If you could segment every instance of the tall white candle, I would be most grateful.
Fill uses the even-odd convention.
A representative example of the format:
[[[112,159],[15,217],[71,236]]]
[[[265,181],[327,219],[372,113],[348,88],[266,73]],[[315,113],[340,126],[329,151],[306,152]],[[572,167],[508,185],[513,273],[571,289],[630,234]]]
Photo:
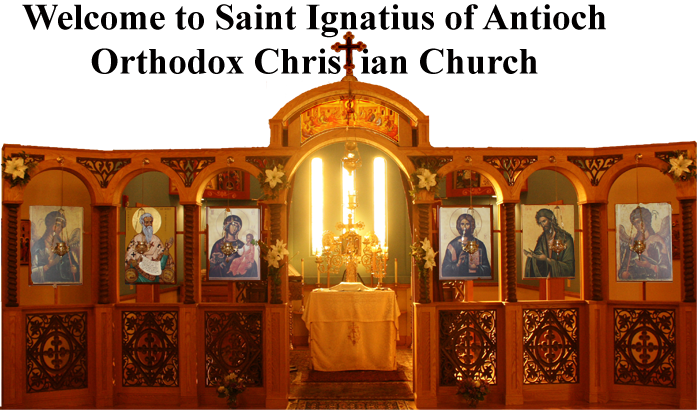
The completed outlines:
[[[398,264],[397,259],[396,257],[394,261],[395,275],[395,284],[398,284]]]
[[[304,260],[302,257],[301,262],[301,283],[303,287],[304,281]]]

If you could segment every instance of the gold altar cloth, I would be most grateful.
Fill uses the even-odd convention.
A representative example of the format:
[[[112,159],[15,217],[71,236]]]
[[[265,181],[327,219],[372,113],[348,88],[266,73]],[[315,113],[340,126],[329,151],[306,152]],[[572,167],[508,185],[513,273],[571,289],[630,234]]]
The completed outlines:
[[[396,370],[396,342],[398,334],[398,319],[401,313],[393,290],[379,291],[374,290],[364,291],[339,291],[319,289],[311,293],[302,317],[309,331],[309,345],[314,369],[320,371],[368,370]]]

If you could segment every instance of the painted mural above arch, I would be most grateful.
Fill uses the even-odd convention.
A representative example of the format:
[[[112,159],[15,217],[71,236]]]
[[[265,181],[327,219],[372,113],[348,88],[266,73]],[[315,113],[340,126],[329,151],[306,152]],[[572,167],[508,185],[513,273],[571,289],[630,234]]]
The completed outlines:
[[[385,105],[363,99],[353,99],[349,101],[341,99],[339,100],[320,103],[302,112],[300,116],[300,128],[301,144],[305,143],[316,136],[330,130],[348,127],[369,129],[398,145],[399,141],[399,112]],[[348,111],[352,112],[348,120]]]

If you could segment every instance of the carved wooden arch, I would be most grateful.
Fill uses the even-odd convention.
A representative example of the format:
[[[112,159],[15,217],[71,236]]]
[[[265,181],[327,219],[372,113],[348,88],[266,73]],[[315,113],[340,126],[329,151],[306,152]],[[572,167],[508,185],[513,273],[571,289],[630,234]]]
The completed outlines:
[[[414,166],[411,162],[406,154],[400,151],[399,147],[390,141],[370,131],[362,129],[354,129],[351,139],[371,146],[381,151],[393,160],[397,165],[404,176],[408,177],[414,170]],[[290,180],[307,157],[311,156],[316,151],[332,144],[345,142],[348,138],[345,130],[341,129],[330,130],[310,140],[295,152],[288,161],[284,169],[289,172],[288,176]],[[360,157],[362,157],[362,152],[360,148]]]
[[[39,174],[44,172],[53,170],[64,171],[76,176],[85,186],[90,196],[90,201],[93,205],[100,202],[102,188],[100,188],[98,183],[91,173],[84,167],[76,162],[75,158],[71,158],[63,156],[64,160],[62,167],[57,160],[58,156],[53,157],[49,157],[38,163],[36,167],[31,172],[31,178],[27,186],[33,184],[33,179]],[[11,188],[6,192],[4,200],[8,200],[11,195],[12,202],[24,202],[24,196],[26,187],[21,189]]]
[[[316,102],[326,102],[342,95],[347,95],[349,90],[348,82],[337,82],[315,88],[299,95],[290,101],[278,111],[270,121],[272,122],[281,121],[286,121],[304,109]],[[406,115],[413,121],[427,121],[428,117],[421,112],[415,105],[405,98],[392,90],[376,85],[356,81],[352,81],[350,86],[352,94],[367,96],[386,103],[395,107]]]
[[[145,152],[137,155],[132,159],[132,163],[124,167],[120,172],[123,172],[118,180],[116,178],[110,185],[110,189],[113,189],[109,203],[117,205],[121,203],[121,197],[126,186],[137,176],[143,173],[150,172],[159,172],[168,176],[174,184],[178,190],[180,203],[186,202],[183,193],[186,189],[182,180],[172,169],[160,162],[160,156]],[[143,163],[144,158],[148,158],[150,163],[144,166]]]
[[[607,201],[611,189],[616,180],[622,175],[628,171],[636,168],[635,153],[624,154],[623,159],[611,167],[602,177],[598,187],[600,193],[601,199]],[[638,165],[639,167],[652,168],[657,170],[663,174],[666,170],[668,165],[663,160],[654,157],[654,153],[642,152],[643,156]],[[696,182],[674,183],[671,177],[669,177],[669,183],[673,184],[675,188],[677,198],[681,198],[696,197]]]
[[[578,203],[586,203],[594,197],[593,188],[590,184],[590,180],[580,168],[566,160],[566,156],[555,157],[556,163],[550,162],[550,156],[540,155],[538,161],[530,165],[522,171],[514,186],[514,192],[520,193],[522,187],[533,173],[542,170],[548,170],[557,172],[565,177],[574,187],[577,197]]]
[[[214,177],[220,173],[231,170],[241,170],[250,173],[253,177],[257,177],[260,172],[254,165],[246,161],[246,150],[223,150],[215,156],[215,161],[202,170],[193,181],[192,186],[186,189],[188,200],[200,203],[207,183]],[[227,160],[230,156],[234,159],[233,163],[229,165]],[[195,198],[191,198],[193,193]]]
[[[438,170],[438,173],[443,176],[449,175],[449,173],[465,169],[471,169],[486,177],[493,186],[497,198],[497,202],[502,202],[507,191],[507,183],[502,174],[498,172],[492,165],[483,161],[483,155],[467,151],[457,151],[453,156],[453,160]],[[467,163],[465,159],[469,155],[472,159],[471,164]]]

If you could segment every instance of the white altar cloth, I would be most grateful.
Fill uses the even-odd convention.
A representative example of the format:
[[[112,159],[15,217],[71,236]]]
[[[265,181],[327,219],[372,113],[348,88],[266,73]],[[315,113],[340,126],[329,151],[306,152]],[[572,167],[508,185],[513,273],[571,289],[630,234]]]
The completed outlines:
[[[378,291],[374,290],[362,291],[339,291],[323,289],[318,289],[311,292],[302,317],[309,331],[309,342],[313,368],[320,371],[371,370],[396,370],[396,343],[398,332],[400,311],[394,290]]]

